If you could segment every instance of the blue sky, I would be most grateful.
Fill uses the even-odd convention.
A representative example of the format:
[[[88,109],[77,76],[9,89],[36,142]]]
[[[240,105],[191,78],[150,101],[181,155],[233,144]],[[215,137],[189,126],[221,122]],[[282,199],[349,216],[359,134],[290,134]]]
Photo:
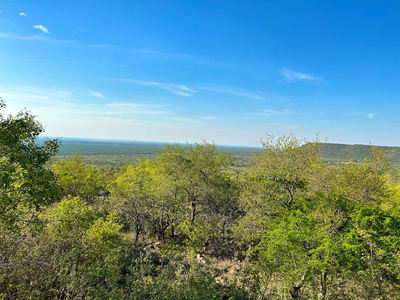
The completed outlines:
[[[175,142],[214,141],[218,144],[258,146],[265,133],[280,134],[293,133],[298,137],[314,138],[316,131],[330,142],[387,145],[400,145],[399,119],[400,47],[400,1],[238,1],[129,1],[54,1],[0,0],[0,95],[8,105],[7,111],[14,114],[23,106],[31,110],[46,127],[46,135],[50,136]]]

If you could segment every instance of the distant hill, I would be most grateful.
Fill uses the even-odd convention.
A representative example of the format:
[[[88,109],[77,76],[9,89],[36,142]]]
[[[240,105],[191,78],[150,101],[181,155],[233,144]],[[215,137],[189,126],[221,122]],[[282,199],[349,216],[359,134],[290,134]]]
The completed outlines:
[[[137,159],[155,158],[157,152],[163,148],[164,144],[159,142],[133,141],[100,140],[92,139],[62,138],[62,144],[58,154],[58,158],[79,154],[83,155],[86,163],[94,165],[106,167],[119,166],[136,163]],[[365,158],[371,158],[371,146],[358,144],[354,145],[330,143],[320,143],[320,153],[324,161],[335,163],[341,161],[347,161],[350,159],[361,161]],[[261,148],[238,147],[230,146],[218,146],[218,151],[232,153],[237,159],[235,166],[248,167],[252,156],[252,152]],[[384,150],[385,154],[389,157],[394,165],[400,167],[400,147],[377,146],[378,148]],[[39,142],[43,141],[43,138],[39,138]]]
[[[320,153],[322,156],[324,161],[335,162],[347,160],[352,159],[361,161],[365,158],[372,158],[371,153],[371,145],[362,145],[358,144],[354,145],[343,144],[327,143],[322,143],[320,146],[321,150]],[[378,146],[378,149],[384,150],[384,152],[391,160],[394,165],[400,165],[400,147]]]

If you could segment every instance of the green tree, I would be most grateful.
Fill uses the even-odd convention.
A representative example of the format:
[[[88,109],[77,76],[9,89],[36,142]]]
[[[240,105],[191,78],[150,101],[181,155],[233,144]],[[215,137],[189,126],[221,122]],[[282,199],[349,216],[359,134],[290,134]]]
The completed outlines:
[[[340,194],[353,201],[375,203],[384,203],[389,200],[390,196],[384,175],[390,166],[382,151],[372,148],[373,159],[366,159],[362,162],[350,161],[333,165],[323,162],[319,153],[320,145],[318,137],[311,142],[306,139],[300,140],[291,135],[278,137],[270,136],[262,143],[264,149],[253,156],[255,161],[248,173],[243,176],[241,181],[242,185],[240,201],[242,209],[246,212],[246,216],[240,222],[244,225],[239,227],[239,233],[251,239],[257,237],[263,230],[260,224],[274,218],[292,206],[297,200],[306,197],[311,197],[316,193],[320,192],[327,196],[331,193]]]
[[[132,225],[135,233],[135,241],[137,241],[141,233],[146,232],[151,235],[157,235],[160,239],[165,240],[166,229],[171,229],[172,236],[174,236],[175,225],[181,217],[183,208],[177,197],[171,184],[170,179],[165,172],[165,170],[158,162],[146,160],[135,166],[127,166],[124,170],[118,177],[113,187],[112,191],[117,198],[117,204],[116,208],[126,217]]]
[[[6,260],[0,264],[0,298],[8,299],[122,299],[123,295],[120,280],[125,274],[121,275],[121,268],[123,260],[122,250],[126,243],[124,237],[120,232],[121,226],[117,213],[112,213],[104,217],[94,208],[89,206],[83,199],[75,198],[63,199],[58,205],[50,206],[42,212],[40,218],[46,225],[43,229],[34,233],[24,228],[19,234],[12,232],[1,237],[6,244],[0,245],[0,249]],[[4,245],[8,245],[8,249]]]
[[[60,186],[63,188],[63,195],[66,196],[80,197],[86,201],[90,201],[106,192],[106,184],[102,176],[96,167],[89,166],[82,162],[82,155],[77,155],[55,163],[52,167],[53,172],[58,176]]]
[[[400,219],[396,211],[385,211],[376,206],[365,203],[358,203],[341,196],[333,195],[325,196],[319,194],[314,197],[306,199],[300,199],[290,208],[273,220],[264,224],[264,231],[261,238],[261,242],[255,247],[258,262],[264,271],[273,279],[274,285],[271,289],[292,298],[309,298],[316,294],[323,299],[341,298],[345,295],[356,294],[365,298],[381,299],[389,295],[399,295],[399,291],[392,286],[398,282],[399,271],[397,265],[400,252]]]
[[[241,188],[240,203],[242,208],[246,213],[245,217],[241,220],[241,225],[238,229],[238,233],[247,240],[255,238],[264,231],[262,223],[274,218],[278,215],[291,207],[299,199],[307,195],[311,195],[310,190],[310,183],[314,175],[314,171],[321,162],[321,157],[318,152],[319,150],[319,141],[318,137],[312,142],[306,139],[301,140],[296,138],[292,135],[282,136],[276,138],[272,135],[268,135],[266,140],[262,142],[263,150],[254,153],[254,164],[251,166],[250,171],[241,178]]]
[[[31,214],[42,206],[53,202],[60,198],[60,190],[56,178],[48,166],[49,161],[58,150],[60,143],[57,139],[53,140],[46,140],[41,144],[37,143],[37,139],[40,134],[44,132],[44,128],[28,110],[22,110],[14,117],[11,115],[5,116],[0,112],[0,221],[9,226],[15,225],[17,221],[30,221],[22,216],[22,211],[28,209]],[[0,110],[6,107],[5,102],[0,98]]]
[[[390,164],[387,157],[384,154],[382,150],[378,150],[377,147],[371,147],[371,153],[372,159],[365,158],[361,163],[351,160],[344,162],[340,162],[336,165],[326,164],[319,164],[314,171],[313,181],[311,183],[312,187],[315,192],[321,192],[327,195],[332,192],[339,194],[343,194],[349,199],[359,202],[367,202],[371,203],[384,204],[390,200],[390,192],[388,188],[387,173],[390,169]]]
[[[230,237],[228,233],[232,230],[232,225],[240,214],[238,203],[238,190],[235,183],[235,176],[230,170],[230,166],[234,159],[231,154],[218,154],[216,144],[200,143],[182,145],[178,144],[166,145],[158,155],[157,160],[164,169],[168,177],[174,196],[185,210],[185,214],[179,228],[187,237],[187,245],[193,245],[198,253],[205,249],[212,252],[222,254],[232,247],[226,247]]]
[[[157,159],[165,169],[166,173],[171,177],[175,185],[179,190],[180,194],[190,206],[190,222],[193,223],[200,212],[209,212],[216,211],[220,213],[229,213],[229,203],[222,197],[220,192],[230,184],[227,182],[225,173],[233,160],[232,155],[226,154],[218,154],[215,144],[211,144],[204,142],[202,144],[196,143],[195,145],[187,144],[183,146],[179,144],[166,145],[163,150],[159,153]]]

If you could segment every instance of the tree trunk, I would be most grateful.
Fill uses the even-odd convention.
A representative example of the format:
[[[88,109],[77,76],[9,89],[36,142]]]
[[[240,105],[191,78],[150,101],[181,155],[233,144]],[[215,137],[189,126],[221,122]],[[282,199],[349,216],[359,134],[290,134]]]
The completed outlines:
[[[300,297],[300,292],[302,285],[302,284],[300,285],[293,285],[290,290],[290,294],[293,300],[294,299],[299,299]]]
[[[299,299],[300,297],[300,291],[304,284],[305,276],[306,278],[307,269],[306,269],[303,275],[299,281],[299,282],[295,284],[291,287],[290,291],[289,291],[292,298],[293,299]]]
[[[193,201],[191,205],[192,209],[191,207],[191,218],[190,220],[192,225],[194,223],[196,215],[196,202]]]
[[[135,225],[135,239],[134,243],[136,244],[138,242],[140,231],[140,227],[141,227],[139,223],[136,222]]]
[[[321,287],[323,298],[324,299],[326,299],[327,289],[327,274],[325,271],[322,275],[321,273]]]

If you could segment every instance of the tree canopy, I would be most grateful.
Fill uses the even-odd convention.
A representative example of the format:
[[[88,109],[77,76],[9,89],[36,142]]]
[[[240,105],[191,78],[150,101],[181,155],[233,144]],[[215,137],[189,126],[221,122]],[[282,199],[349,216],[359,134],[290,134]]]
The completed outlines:
[[[37,137],[44,132],[44,128],[28,110],[22,110],[15,116],[10,115],[6,116],[0,111],[0,220],[11,227],[18,220],[23,221],[21,213],[25,208],[29,210],[29,214],[37,210],[44,205],[48,205],[58,199],[60,195],[60,189],[56,181],[56,178],[48,167],[51,158],[57,151],[61,142],[57,139],[51,140],[45,140],[40,146],[36,141]],[[6,106],[4,101],[0,99],[0,110],[3,110]]]

